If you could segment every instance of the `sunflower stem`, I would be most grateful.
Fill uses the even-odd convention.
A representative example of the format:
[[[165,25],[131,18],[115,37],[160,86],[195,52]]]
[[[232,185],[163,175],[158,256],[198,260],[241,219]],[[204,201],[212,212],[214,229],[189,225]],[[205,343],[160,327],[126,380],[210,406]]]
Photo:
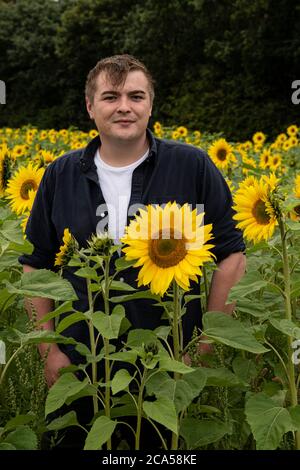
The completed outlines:
[[[204,286],[205,292],[205,303],[204,310],[202,307],[202,311],[207,311],[208,299],[209,295],[209,291],[208,280],[207,275],[206,268],[204,265],[202,269],[203,275]]]
[[[290,271],[288,254],[286,236],[287,238],[287,232],[281,215],[278,220],[280,230],[282,247],[283,259],[284,287],[285,295],[285,318],[290,321],[292,321],[292,314],[291,291],[291,286]],[[292,407],[297,406],[298,402],[297,391],[295,380],[295,370],[294,365],[292,359],[292,354],[288,354],[288,361],[287,368],[289,380],[290,395],[291,403]],[[295,435],[295,441],[296,449],[300,451],[300,432],[296,430]],[[290,336],[288,336],[288,352],[292,351],[292,346],[293,338]]]
[[[88,322],[89,335],[90,339],[91,351],[92,356],[96,357],[96,345],[95,340],[94,329],[93,324],[91,319],[89,319]],[[88,296],[89,310],[92,315],[93,309],[93,301],[91,289],[91,280],[87,278],[87,290]],[[92,363],[92,385],[96,385],[97,381],[97,364],[94,360]],[[94,413],[95,415],[98,411],[98,401],[97,396],[93,395],[93,406]]]
[[[148,372],[146,368],[144,368],[140,387],[139,388],[139,392],[137,406],[137,423],[135,435],[135,450],[139,450],[140,446],[140,438],[141,428],[142,414],[143,394],[145,385],[147,378],[147,372]]]
[[[105,412],[106,417],[110,419],[110,374],[109,351],[109,339],[103,338],[104,343],[105,363]],[[109,301],[109,281],[110,283],[109,275],[110,257],[105,258],[104,281],[104,298],[105,314],[108,315],[110,314]],[[111,450],[112,448],[111,438],[109,438],[107,442],[107,450]]]
[[[173,280],[173,307],[174,305],[173,312],[172,330],[173,338],[173,346],[174,358],[176,361],[180,361],[180,350],[179,333],[180,311],[181,306],[180,303],[179,288],[176,282]],[[171,450],[178,450],[178,434],[172,432]],[[174,372],[174,380],[177,381],[179,380],[181,376],[178,372]],[[179,424],[177,421],[177,425]]]

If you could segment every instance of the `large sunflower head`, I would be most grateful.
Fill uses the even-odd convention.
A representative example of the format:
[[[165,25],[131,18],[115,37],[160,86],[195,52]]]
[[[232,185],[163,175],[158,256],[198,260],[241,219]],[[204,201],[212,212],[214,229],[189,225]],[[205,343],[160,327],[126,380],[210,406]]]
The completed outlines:
[[[232,217],[238,221],[237,227],[243,230],[245,238],[256,243],[262,240],[267,240],[273,235],[275,227],[277,224],[276,214],[274,209],[271,204],[270,199],[272,192],[271,185],[261,179],[260,181],[255,180],[252,185],[241,187],[236,193],[234,197],[234,202],[235,204],[233,208],[237,213]]]
[[[6,195],[10,202],[11,209],[18,214],[21,214],[30,209],[31,200],[30,202],[29,192],[32,191],[36,192],[42,178],[44,171],[43,167],[39,169],[30,163],[27,167],[22,166],[17,170],[13,176],[8,182],[6,191]]]
[[[54,265],[62,267],[66,266],[73,255],[78,245],[75,239],[70,232],[71,231],[67,228],[64,229],[63,240],[62,238],[63,243],[60,247],[60,249],[56,256]]]
[[[236,158],[233,153],[233,148],[225,139],[221,138],[216,141],[209,147],[208,152],[209,155],[215,164],[219,169],[227,169],[231,164],[236,163]]]
[[[188,203],[181,207],[177,206],[176,202],[170,202],[164,206],[147,206],[146,210],[142,210],[126,228],[122,242],[129,245],[123,249],[127,260],[137,260],[133,267],[141,267],[138,276],[138,286],[150,284],[150,288],[153,293],[163,295],[169,287],[173,279],[183,290],[188,290],[190,286],[190,279],[196,281],[198,275],[202,275],[200,267],[207,261],[211,260],[213,256],[210,250],[214,245],[206,243],[212,239],[212,225],[203,225],[204,213],[197,214],[197,210],[191,210]]]

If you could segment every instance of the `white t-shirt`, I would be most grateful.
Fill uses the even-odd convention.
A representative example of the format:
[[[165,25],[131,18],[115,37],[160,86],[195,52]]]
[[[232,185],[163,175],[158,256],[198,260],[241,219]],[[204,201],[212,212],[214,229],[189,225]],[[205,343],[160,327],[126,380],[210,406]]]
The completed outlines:
[[[114,239],[114,244],[120,244],[120,239],[124,234],[124,230],[127,223],[127,217],[129,201],[130,201],[131,191],[132,176],[134,169],[138,166],[148,157],[149,150],[138,160],[131,164],[123,167],[115,167],[108,164],[102,160],[98,149],[94,158],[100,185],[108,210],[108,230],[110,237]]]

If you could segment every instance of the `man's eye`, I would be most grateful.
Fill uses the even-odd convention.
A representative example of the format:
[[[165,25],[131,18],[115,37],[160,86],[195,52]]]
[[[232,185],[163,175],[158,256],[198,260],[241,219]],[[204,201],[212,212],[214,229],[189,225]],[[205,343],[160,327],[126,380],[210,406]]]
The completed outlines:
[[[105,96],[104,99],[105,100],[111,101],[115,99],[117,97],[113,96]]]
[[[137,101],[141,100],[144,98],[140,95],[133,95],[132,98]]]

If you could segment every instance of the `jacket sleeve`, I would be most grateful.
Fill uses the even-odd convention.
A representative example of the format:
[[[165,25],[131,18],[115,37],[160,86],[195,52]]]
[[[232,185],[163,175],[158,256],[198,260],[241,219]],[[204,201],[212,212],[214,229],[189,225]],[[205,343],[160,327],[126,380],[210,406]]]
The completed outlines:
[[[236,223],[232,217],[235,213],[232,208],[233,204],[232,196],[228,186],[225,180],[220,172],[208,156],[204,154],[202,155],[201,174],[199,185],[200,202],[204,204],[204,210],[205,214],[204,221],[205,224],[213,223],[213,232],[214,238],[212,242],[215,246],[213,250],[218,263],[234,252],[244,252],[245,246],[243,239],[242,232],[236,228]]]
[[[55,187],[55,161],[46,170],[39,186],[26,228],[26,236],[33,246],[33,250],[32,254],[25,254],[19,257],[19,261],[22,265],[26,264],[35,268],[39,268],[54,269],[55,256],[59,249],[59,242],[56,230],[52,220],[53,210],[53,198]]]

